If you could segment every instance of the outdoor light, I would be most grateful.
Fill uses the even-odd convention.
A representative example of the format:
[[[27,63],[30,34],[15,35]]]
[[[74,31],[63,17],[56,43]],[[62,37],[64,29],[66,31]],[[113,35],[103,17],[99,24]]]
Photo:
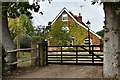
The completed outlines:
[[[91,28],[90,27],[91,22],[88,20],[87,24],[86,22],[87,26],[87,27]]]
[[[89,44],[88,42],[89,46],[89,54],[91,54],[90,43],[90,24],[91,24],[89,20],[88,21],[86,24],[87,24],[88,32],[88,38]]]

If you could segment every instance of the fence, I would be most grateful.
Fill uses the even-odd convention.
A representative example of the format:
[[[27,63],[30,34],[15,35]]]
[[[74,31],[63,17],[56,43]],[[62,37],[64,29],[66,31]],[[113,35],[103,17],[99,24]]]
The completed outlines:
[[[31,52],[31,50],[38,50],[39,51],[39,49],[37,48],[32,49],[34,48],[25,48],[23,49],[14,49],[16,50],[7,51],[6,55],[19,52],[27,52]],[[7,65],[10,65],[8,66],[16,64],[27,61],[31,60],[35,60],[39,58],[39,56],[35,57],[32,57],[20,60],[18,60],[15,62],[11,63],[7,63]],[[40,52],[38,52],[38,53],[39,53]],[[20,54],[21,53],[19,53],[19,54]]]
[[[85,45],[80,45],[78,46],[48,46],[47,49],[47,59],[46,57],[47,61],[47,64],[98,64],[102,65],[103,63],[103,53],[100,52],[103,52],[103,47],[100,45],[91,45],[89,50],[89,46]],[[53,50],[50,50],[50,48],[53,48]]]
[[[8,63],[10,62],[6,63],[8,66],[16,65],[14,64],[19,64],[19,63],[31,60],[33,61],[32,64],[32,65],[39,66],[39,67],[42,66],[46,65],[46,53],[45,55],[46,51],[47,42],[46,41],[44,42],[39,42],[35,43],[37,42],[33,43],[32,48],[31,48],[17,49],[9,51],[6,52],[6,56],[9,54],[17,53],[18,52],[30,52],[31,50],[32,57],[20,60],[17,60],[16,62]],[[20,54],[21,53],[19,53],[19,54]]]
[[[90,45],[90,47],[87,45],[70,46],[47,46],[47,42],[43,42],[43,43],[36,44],[39,45],[35,48],[31,48],[19,49],[8,51],[6,55],[19,52],[24,52],[28,51],[26,52],[34,51],[36,52],[34,56],[32,57],[20,60],[15,61],[17,62],[7,63],[8,67],[9,66],[16,64],[17,64],[27,61],[31,60],[35,63],[32,64],[38,64],[36,65],[40,66],[48,64],[98,64],[102,65],[103,63],[103,53],[100,52],[103,52],[103,46],[99,45]],[[52,48],[55,50],[50,50],[50,48]]]

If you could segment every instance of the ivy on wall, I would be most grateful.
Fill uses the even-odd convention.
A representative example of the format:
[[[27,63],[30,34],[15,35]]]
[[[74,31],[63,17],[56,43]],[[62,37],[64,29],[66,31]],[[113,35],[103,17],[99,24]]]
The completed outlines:
[[[50,35],[50,38],[49,39],[51,43],[51,45],[57,45],[55,46],[64,45],[68,45],[70,40],[69,37],[69,33],[67,31],[63,30],[62,31],[62,27],[65,27],[66,25],[66,23],[62,23],[61,19],[62,21],[61,17],[59,20],[52,25],[49,35]]]
[[[73,37],[74,37],[74,45],[83,45],[84,43],[84,41],[87,37],[88,39],[88,30],[87,30],[79,25],[69,16],[68,17],[68,21],[64,22],[62,21],[62,17],[61,15],[51,27],[50,33],[49,34],[51,38],[49,38],[50,42],[50,45],[57,45],[55,46],[60,45],[70,45],[70,38]],[[99,38],[98,38],[93,34],[91,32],[90,37],[91,35],[91,39],[94,39],[93,44],[98,44]],[[62,31],[62,27],[68,27],[69,29],[69,33]]]

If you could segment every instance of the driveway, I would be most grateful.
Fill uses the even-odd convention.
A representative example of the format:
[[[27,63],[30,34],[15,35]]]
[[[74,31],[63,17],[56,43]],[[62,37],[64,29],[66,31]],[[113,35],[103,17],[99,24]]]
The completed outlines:
[[[22,71],[24,72],[18,74],[17,72],[18,75],[9,76],[9,77],[20,78],[101,78],[102,76],[103,69],[102,68],[104,67],[100,66],[92,66],[88,65],[90,66],[84,65],[47,65],[49,66],[39,67],[41,68],[36,68],[33,70],[31,69],[30,71],[30,69],[26,71]]]

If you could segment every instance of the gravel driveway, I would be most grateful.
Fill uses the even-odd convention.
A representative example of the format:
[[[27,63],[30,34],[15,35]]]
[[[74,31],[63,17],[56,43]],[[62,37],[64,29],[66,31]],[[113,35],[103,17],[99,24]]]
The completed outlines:
[[[79,65],[49,65],[44,67],[38,68],[33,69],[35,70],[29,70],[26,72],[21,72],[23,73],[15,76],[11,76],[11,77],[18,78],[100,78],[102,77],[102,73],[103,69],[102,71],[102,66],[93,66]]]

